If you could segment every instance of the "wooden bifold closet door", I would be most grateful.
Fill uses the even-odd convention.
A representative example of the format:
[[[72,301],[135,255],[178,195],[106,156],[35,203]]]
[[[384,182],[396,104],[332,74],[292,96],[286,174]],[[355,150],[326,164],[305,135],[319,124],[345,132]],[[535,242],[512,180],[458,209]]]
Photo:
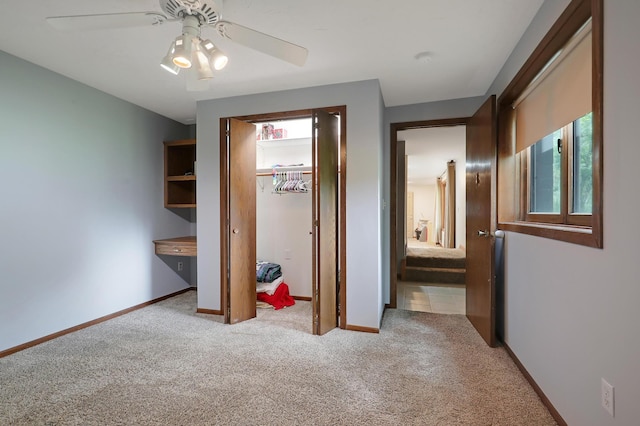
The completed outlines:
[[[313,296],[313,334],[322,335],[337,327],[338,245],[338,162],[339,118],[324,111],[313,110],[313,121],[314,129],[312,141],[313,157],[313,178],[315,183],[313,187],[313,282],[314,289]]]
[[[222,269],[229,273],[224,281],[227,287],[226,296],[225,322],[232,324],[256,317],[256,201],[255,178],[256,156],[256,125],[235,119],[229,119],[227,125],[223,148],[228,153],[222,161],[229,161],[224,165],[227,171],[228,209],[224,218],[225,225],[221,226],[223,239],[227,241],[227,267]]]

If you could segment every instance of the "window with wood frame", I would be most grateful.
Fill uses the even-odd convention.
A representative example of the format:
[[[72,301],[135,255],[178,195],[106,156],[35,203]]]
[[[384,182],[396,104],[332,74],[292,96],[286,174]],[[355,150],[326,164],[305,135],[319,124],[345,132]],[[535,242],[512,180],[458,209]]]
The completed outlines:
[[[499,196],[498,221],[501,229],[561,240],[596,247],[602,246],[602,0],[573,0],[499,99],[499,165],[498,184]]]

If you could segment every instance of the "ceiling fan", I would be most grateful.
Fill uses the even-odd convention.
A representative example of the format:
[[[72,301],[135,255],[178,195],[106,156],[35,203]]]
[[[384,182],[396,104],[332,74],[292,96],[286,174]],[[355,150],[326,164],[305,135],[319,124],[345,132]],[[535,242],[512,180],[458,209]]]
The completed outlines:
[[[213,27],[220,36],[263,53],[302,67],[306,61],[308,53],[306,48],[235,23],[221,20],[222,0],[158,0],[163,13],[152,11],[122,13],[64,16],[55,16],[46,18],[47,22],[55,28],[61,30],[108,29],[141,26],[157,26],[169,22],[182,22],[182,34],[172,42],[168,52],[160,64],[174,75],[182,69],[196,68],[198,79],[207,80],[213,77],[212,67],[216,70],[223,69],[228,60],[225,54],[218,49],[211,40],[201,38],[201,28],[206,27]]]

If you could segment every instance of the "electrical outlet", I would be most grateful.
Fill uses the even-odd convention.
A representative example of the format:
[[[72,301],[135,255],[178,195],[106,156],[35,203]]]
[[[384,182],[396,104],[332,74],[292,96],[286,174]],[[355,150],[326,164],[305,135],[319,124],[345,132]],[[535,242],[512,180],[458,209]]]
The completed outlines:
[[[291,250],[289,249],[285,249],[284,252],[284,256],[285,260],[290,260],[291,258]]]
[[[610,384],[603,378],[601,380],[601,402],[602,406],[606,409],[611,416],[614,417],[614,387]]]
[[[177,270],[179,271],[183,271],[184,267],[184,265],[182,261],[179,261],[177,264]]]

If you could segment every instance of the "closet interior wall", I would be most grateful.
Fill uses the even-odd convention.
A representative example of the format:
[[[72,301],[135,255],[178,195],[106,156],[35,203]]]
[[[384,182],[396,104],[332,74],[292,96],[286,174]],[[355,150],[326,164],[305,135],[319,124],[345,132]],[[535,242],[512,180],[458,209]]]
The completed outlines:
[[[312,181],[311,168],[312,160],[311,135],[302,137],[261,140],[257,140],[256,163],[256,250],[257,260],[281,264],[284,281],[289,287],[289,292],[293,297],[311,300],[312,294]],[[277,172],[295,172],[306,184],[308,192],[294,191],[276,191],[277,180],[273,176],[273,170]],[[306,127],[311,132],[311,122],[309,118]],[[256,123],[259,129],[262,124]]]

